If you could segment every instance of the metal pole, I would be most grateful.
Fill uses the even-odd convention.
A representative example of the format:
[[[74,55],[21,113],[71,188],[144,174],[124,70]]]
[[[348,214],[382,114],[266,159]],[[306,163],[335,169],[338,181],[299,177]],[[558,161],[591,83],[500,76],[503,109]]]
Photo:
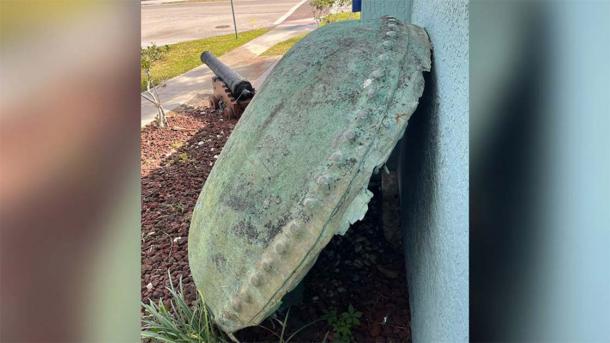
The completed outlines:
[[[235,12],[234,9],[233,0],[231,0],[231,5],[233,20],[234,27],[235,33],[235,38],[238,39],[237,29],[236,24]]]

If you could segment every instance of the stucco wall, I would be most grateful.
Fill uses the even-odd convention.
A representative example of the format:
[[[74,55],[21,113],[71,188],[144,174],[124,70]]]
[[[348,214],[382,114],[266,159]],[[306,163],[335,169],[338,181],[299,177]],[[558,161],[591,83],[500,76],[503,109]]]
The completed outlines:
[[[416,112],[411,119],[401,146],[399,167],[401,200],[401,214],[412,320],[411,325],[413,342],[464,342],[468,340],[468,184],[469,70],[469,57],[468,2],[463,0],[404,0],[411,5],[410,22],[425,28],[429,35],[433,46],[433,63],[431,73],[427,75],[424,95]],[[383,0],[364,0],[363,11],[381,7],[387,15],[392,13],[387,6],[367,6],[366,2],[378,2]],[[363,18],[369,18],[377,14],[363,12]]]

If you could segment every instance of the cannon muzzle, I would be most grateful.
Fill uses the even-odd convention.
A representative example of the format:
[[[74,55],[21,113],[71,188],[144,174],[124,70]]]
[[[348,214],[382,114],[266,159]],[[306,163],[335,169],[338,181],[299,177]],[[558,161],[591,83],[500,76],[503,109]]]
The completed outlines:
[[[255,92],[250,82],[224,64],[209,51],[204,51],[201,55],[201,61],[209,67],[214,73],[218,77],[228,86],[234,98],[244,100],[253,97]]]

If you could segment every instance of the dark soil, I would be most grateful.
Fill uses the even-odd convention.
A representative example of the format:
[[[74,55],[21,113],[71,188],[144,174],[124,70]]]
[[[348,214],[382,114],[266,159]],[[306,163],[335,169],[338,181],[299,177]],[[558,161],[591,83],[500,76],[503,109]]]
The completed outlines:
[[[182,276],[187,300],[196,300],[196,290],[189,272],[187,256],[187,238],[191,214],[202,186],[236,122],[221,118],[218,114],[203,108],[185,108],[169,119],[169,129],[158,129],[152,125],[143,129],[141,134],[142,222],[142,299],[169,299],[167,289],[169,268],[173,281]],[[369,210],[364,220],[353,225],[345,236],[336,236],[320,255],[317,262],[302,283],[304,290],[300,300],[291,307],[287,328],[289,333],[323,316],[332,309],[342,312],[350,305],[362,313],[361,324],[352,330],[354,342],[410,342],[410,316],[403,253],[394,249],[384,238],[380,223],[381,211],[378,182],[372,181],[369,187],[375,194],[369,205]],[[325,321],[321,321],[296,335],[292,342],[320,342],[328,332],[328,341],[332,341],[333,331]],[[278,341],[267,330],[255,327],[242,330],[235,335],[243,342]],[[267,320],[262,325],[276,332],[282,331],[275,321]],[[282,321],[287,310],[282,310],[274,315]]]

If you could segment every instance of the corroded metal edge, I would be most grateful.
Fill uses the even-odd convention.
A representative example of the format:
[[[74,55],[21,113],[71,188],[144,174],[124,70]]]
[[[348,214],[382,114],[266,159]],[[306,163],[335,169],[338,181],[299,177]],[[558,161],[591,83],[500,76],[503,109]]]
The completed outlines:
[[[402,24],[396,18],[386,17],[381,21],[379,57],[380,66],[372,71],[364,86],[361,99],[362,109],[353,114],[354,123],[337,137],[337,149],[327,158],[327,163],[310,183],[308,191],[292,214],[293,220],[284,226],[251,270],[247,281],[241,284],[238,290],[214,318],[225,332],[233,332],[245,327],[258,324],[271,312],[280,305],[281,298],[290,290],[295,287],[315,261],[323,248],[337,232],[342,231],[354,221],[364,216],[370,196],[367,192],[366,185],[374,170],[385,163],[394,146],[404,132],[409,118],[416,108],[424,87],[422,71],[430,71],[430,43],[424,30],[415,26]],[[417,62],[422,67],[401,76],[395,85],[382,85],[386,68],[401,67],[387,64],[390,54],[404,54],[401,63]],[[367,109],[365,105],[378,96],[378,88],[386,86],[396,90],[387,101],[388,109]],[[345,167],[360,160],[360,167],[351,169],[357,171],[349,183],[337,181],[345,176]],[[425,51],[414,52],[410,48],[409,39],[415,39],[426,46]],[[369,146],[360,145],[359,141],[365,141],[364,135],[379,135]],[[377,122],[370,122],[375,118],[370,114],[374,110],[386,112]],[[416,95],[415,99],[402,97],[401,91]],[[364,188],[349,190],[352,184],[361,184]],[[373,133],[362,130],[363,126],[374,127]]]

